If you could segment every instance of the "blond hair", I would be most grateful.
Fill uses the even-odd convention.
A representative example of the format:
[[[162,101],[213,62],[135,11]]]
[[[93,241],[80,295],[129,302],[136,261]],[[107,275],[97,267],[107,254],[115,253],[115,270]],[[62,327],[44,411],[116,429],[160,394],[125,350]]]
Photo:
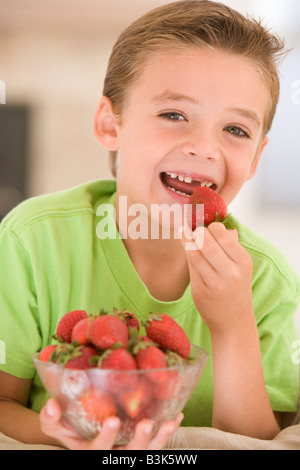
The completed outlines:
[[[144,15],[129,26],[119,37],[113,48],[109,61],[103,89],[103,94],[111,100],[115,112],[121,117],[126,104],[129,90],[139,77],[145,65],[158,51],[181,47],[208,47],[221,50],[240,55],[251,60],[264,79],[270,91],[270,106],[264,122],[264,135],[270,130],[275,113],[279,97],[280,85],[277,67],[279,58],[284,54],[284,44],[283,40],[272,34],[262,26],[261,22],[245,16],[223,4],[207,0],[181,0],[157,8]],[[111,152],[111,173],[116,177],[116,152]]]

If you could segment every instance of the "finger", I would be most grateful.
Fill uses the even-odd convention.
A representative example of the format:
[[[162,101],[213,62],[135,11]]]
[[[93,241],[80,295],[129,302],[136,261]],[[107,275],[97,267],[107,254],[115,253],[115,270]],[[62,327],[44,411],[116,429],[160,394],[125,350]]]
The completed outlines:
[[[209,226],[212,234],[215,238],[217,237],[218,242],[224,251],[230,259],[234,262],[236,267],[238,266],[242,266],[243,271],[248,273],[252,272],[253,266],[252,259],[249,253],[245,247],[240,243],[238,231],[236,229],[232,230],[228,230],[221,227],[216,227],[216,225],[223,225],[221,224],[212,224],[213,227]]]
[[[58,403],[55,399],[51,398],[50,398],[42,409],[40,413],[40,420],[42,427],[52,427],[60,421],[62,414],[61,409]]]
[[[239,264],[242,259],[244,248],[239,244],[237,231],[235,230],[230,231],[225,228],[223,224],[219,223],[212,223],[205,229],[203,246],[200,251],[207,261],[216,272],[224,276],[232,266],[232,262]],[[205,279],[207,279],[208,271],[205,275]],[[201,271],[203,271],[203,266],[201,265]],[[212,276],[213,272],[211,272]]]
[[[41,427],[44,433],[58,440],[67,448],[73,450],[108,450],[112,449],[121,425],[120,419],[116,417],[111,417],[104,421],[102,427],[101,431],[93,441],[88,441],[80,435],[71,427],[66,422],[66,426],[63,422],[61,409],[58,403],[55,399],[50,399],[40,413]]]
[[[108,450],[112,449],[116,440],[118,433],[120,429],[121,423],[120,419],[114,416],[108,418],[103,422],[101,431],[95,439],[86,446],[86,449],[93,450]]]
[[[232,230],[227,230],[223,224],[217,223],[213,223],[208,226],[208,231],[214,239],[231,260],[237,262],[239,261],[240,255],[243,249],[239,242],[238,233],[236,229]]]
[[[205,232],[205,238],[202,250],[201,251],[202,254],[210,265],[211,265],[216,272],[221,272],[227,269],[226,267],[228,263],[233,261],[228,255],[228,254],[224,249],[221,243],[219,243],[218,235],[214,234],[208,227]]]
[[[189,269],[190,279],[191,283],[193,278],[197,277],[198,289],[201,289],[201,284],[206,287],[205,277],[202,273],[200,268],[204,260],[205,264],[207,262],[197,247],[194,242],[192,242],[185,237],[184,232],[182,235],[182,243],[186,251],[186,257]],[[192,245],[192,249],[186,249],[188,243],[191,247]],[[193,245],[189,244],[193,243]]]
[[[190,273],[191,281],[195,275],[198,281],[198,289],[200,289],[200,283],[207,288],[206,275],[206,270],[211,271],[212,269],[207,260],[202,253],[197,240],[195,243],[195,234],[189,229],[184,229],[181,233],[181,237],[182,243],[186,251],[186,255]],[[202,226],[200,230],[203,230]],[[197,232],[197,228],[195,232]],[[213,275],[213,273],[210,274]]]
[[[134,435],[132,439],[128,444],[126,447],[126,450],[145,450],[151,440],[154,423],[152,420],[144,419],[137,424]]]
[[[150,442],[147,448],[147,450],[159,450],[163,448],[167,443],[170,438],[171,434],[172,434],[177,431],[181,423],[184,416],[183,413],[179,413],[177,417],[174,421],[169,421],[163,424],[160,428],[155,436]]]
[[[206,280],[217,273],[222,268],[228,257],[220,245],[216,241],[215,239],[207,228],[200,227],[200,233],[197,228],[194,233],[196,249],[186,250],[187,259],[189,263],[190,268],[193,268],[201,278],[204,284],[207,284]],[[185,237],[185,232],[182,236]]]
[[[187,255],[192,261],[193,259],[196,265],[201,259],[201,253],[207,261],[210,262],[213,267],[217,268],[219,258],[223,255],[224,257],[224,251],[219,243],[217,239],[209,229],[205,227],[199,227],[193,232],[189,229],[185,229],[182,234],[182,237],[187,254]],[[192,237],[193,244],[189,246],[188,241],[191,240],[191,235]],[[218,223],[217,225],[222,225]]]
[[[41,429],[45,434],[54,438],[65,447],[70,448],[74,448],[75,442],[78,446],[78,442],[82,439],[76,431],[71,428],[64,425],[62,421],[62,412],[58,402],[55,399],[51,398],[42,409],[40,413],[40,417]]]
[[[100,433],[91,441],[87,440],[78,434],[74,432],[72,437],[64,434],[61,440],[66,446],[68,448],[72,450],[110,450],[112,449],[118,433],[120,426],[120,421],[117,417],[113,417],[107,419],[103,424]]]

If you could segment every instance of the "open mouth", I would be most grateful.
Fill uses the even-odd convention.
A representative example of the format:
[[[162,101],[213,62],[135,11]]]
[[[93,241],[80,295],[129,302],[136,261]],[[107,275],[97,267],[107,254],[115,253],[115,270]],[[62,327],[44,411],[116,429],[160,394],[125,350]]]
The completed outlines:
[[[186,174],[186,176],[174,173],[162,172],[160,174],[160,178],[163,184],[170,190],[180,195],[187,197],[191,196],[196,188],[200,186],[207,186],[214,190],[217,188],[216,184],[210,181],[205,180],[201,181],[200,179],[194,179]]]

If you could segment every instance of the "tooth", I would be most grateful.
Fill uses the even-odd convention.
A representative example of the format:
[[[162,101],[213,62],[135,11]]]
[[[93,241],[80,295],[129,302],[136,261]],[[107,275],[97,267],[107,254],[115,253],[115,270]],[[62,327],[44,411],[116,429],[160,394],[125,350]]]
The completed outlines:
[[[176,193],[183,196],[187,196],[187,194],[183,192],[179,191],[176,191]]]
[[[184,180],[186,183],[192,183],[192,178],[188,177],[185,177]]]
[[[178,176],[179,181],[183,181],[182,182],[184,181],[184,177],[182,176]]]
[[[177,177],[177,174],[173,173],[170,173],[171,178],[174,179]]]
[[[210,187],[214,184],[211,182],[210,182],[206,184],[208,185],[206,186]]]

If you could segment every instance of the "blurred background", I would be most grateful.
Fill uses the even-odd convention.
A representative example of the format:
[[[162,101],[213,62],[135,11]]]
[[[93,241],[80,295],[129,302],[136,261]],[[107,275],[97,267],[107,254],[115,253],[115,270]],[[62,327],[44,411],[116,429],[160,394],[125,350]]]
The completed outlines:
[[[107,151],[99,146],[93,136],[93,116],[102,92],[102,85],[111,49],[119,34],[127,25],[150,9],[171,2],[167,0],[0,0],[0,219],[13,207],[25,198],[68,188],[86,181],[98,178],[110,178]],[[249,226],[278,246],[288,259],[300,277],[300,249],[299,244],[300,224],[300,0],[224,0],[223,3],[256,18],[263,18],[266,26],[286,38],[287,47],[292,49],[280,68],[282,88],[277,114],[269,136],[270,141],[265,151],[256,177],[247,184],[229,209]],[[300,308],[297,314],[297,324],[300,335]]]

